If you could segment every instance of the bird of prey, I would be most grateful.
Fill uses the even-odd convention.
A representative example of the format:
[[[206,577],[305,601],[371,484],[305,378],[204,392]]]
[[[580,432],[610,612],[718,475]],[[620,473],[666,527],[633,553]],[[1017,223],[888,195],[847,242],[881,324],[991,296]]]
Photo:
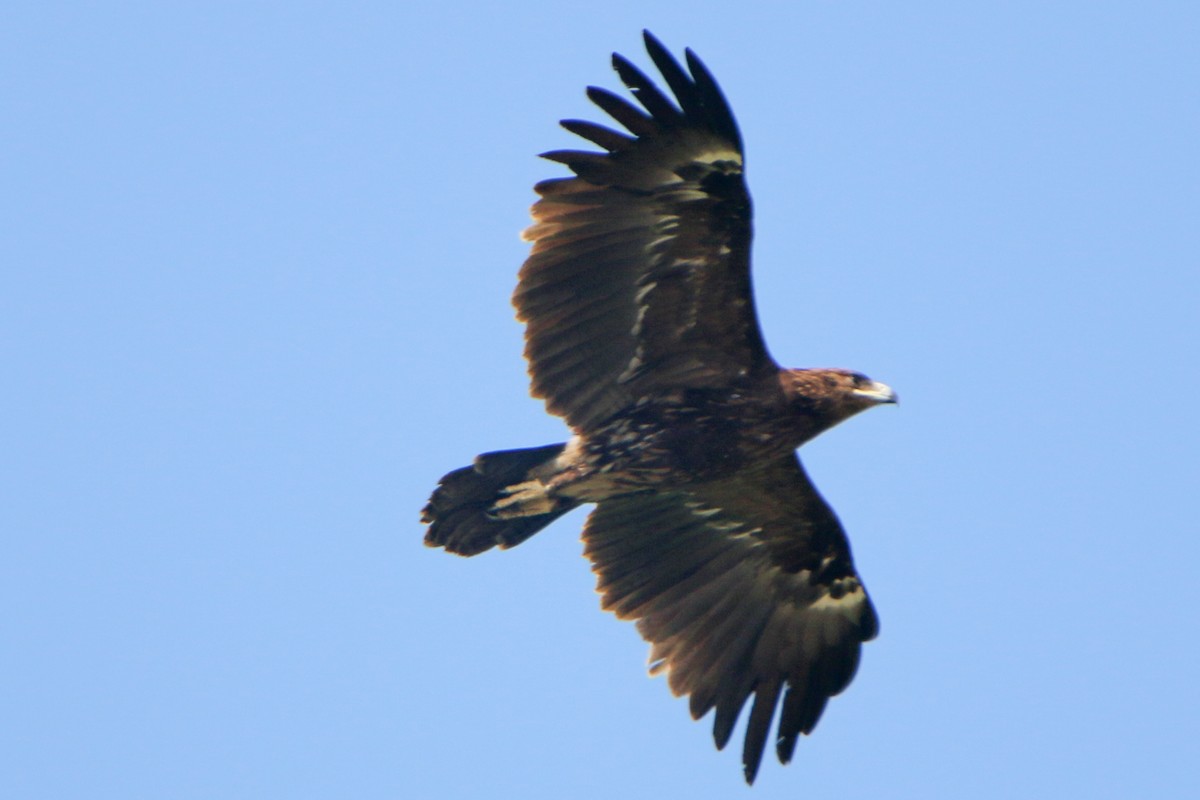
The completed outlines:
[[[715,746],[726,746],[742,708],[752,696],[742,758],[746,782],[754,782],[776,713],[775,749],[782,764],[791,759],[798,735],[812,732],[830,697],[844,690],[858,668],[861,644],[877,634],[877,615],[854,566],[843,526],[809,479],[795,452],[800,445],[862,410],[897,400],[890,387],[846,369],[782,369],[767,351],[756,315],[750,277],[751,203],[744,179],[743,146],[732,112],[709,71],[689,49],[685,68],[647,31],[644,44],[674,99],[626,59],[614,53],[612,64],[638,105],[600,88],[588,88],[588,97],[624,130],[568,119],[561,126],[597,145],[600,151],[559,150],[543,154],[574,174],[537,183],[532,225],[523,235],[533,245],[512,298],[524,333],[533,394],[570,426],[572,437],[565,443],[485,454],[443,477],[422,513],[427,544],[464,556],[515,546],[580,504],[595,504],[582,533],[605,609],[632,621],[651,646],[651,674],[666,673],[674,694],[688,696],[694,719],[714,710]]]

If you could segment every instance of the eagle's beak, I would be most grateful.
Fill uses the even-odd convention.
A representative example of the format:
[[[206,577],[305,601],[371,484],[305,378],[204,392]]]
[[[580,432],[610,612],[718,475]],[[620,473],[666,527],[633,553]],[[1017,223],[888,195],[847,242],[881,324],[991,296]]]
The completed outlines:
[[[874,382],[867,388],[854,390],[853,394],[880,404],[889,403],[893,404],[898,403],[898,395],[887,385],[880,382]]]

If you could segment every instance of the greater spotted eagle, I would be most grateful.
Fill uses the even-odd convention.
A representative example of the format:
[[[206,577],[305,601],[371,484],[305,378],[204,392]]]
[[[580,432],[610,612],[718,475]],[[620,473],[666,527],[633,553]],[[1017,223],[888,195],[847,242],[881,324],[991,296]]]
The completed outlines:
[[[632,621],[651,646],[651,673],[667,673],[671,691],[688,697],[696,720],[715,708],[714,739],[723,749],[747,700],[753,695],[742,756],[745,779],[753,783],[776,711],[780,717],[774,744],[781,763],[789,762],[799,734],[812,732],[829,698],[845,689],[857,669],[861,644],[877,635],[877,615],[854,566],[844,529],[803,470],[794,450],[815,436],[868,407],[897,401],[890,387],[844,369],[780,369],[765,347],[753,303],[750,272],[751,214],[740,135],[730,108],[708,70],[689,49],[686,71],[648,31],[644,43],[675,101],[626,59],[614,53],[612,65],[641,107],[600,88],[586,92],[624,131],[578,120],[562,121],[563,127],[597,145],[602,152],[563,150],[543,154],[575,174],[540,182],[526,239],[533,244],[512,299],[524,324],[532,392],[571,426],[568,443],[479,455],[472,465],[445,474],[423,511],[427,544],[462,555],[515,546],[580,504],[596,503],[582,533],[605,609]]]

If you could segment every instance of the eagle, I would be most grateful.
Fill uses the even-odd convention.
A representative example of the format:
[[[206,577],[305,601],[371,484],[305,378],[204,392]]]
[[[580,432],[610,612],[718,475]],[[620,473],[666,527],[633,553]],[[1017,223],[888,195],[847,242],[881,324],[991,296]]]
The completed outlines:
[[[580,504],[595,504],[581,534],[605,609],[632,621],[650,645],[650,673],[666,675],[673,694],[687,697],[694,720],[714,711],[713,734],[718,750],[728,743],[740,713],[752,696],[741,758],[746,782],[753,784],[776,715],[775,750],[781,763],[790,762],[799,735],[812,733],[830,697],[844,691],[857,670],[862,644],[878,634],[878,620],[838,518],[808,477],[795,451],[804,443],[866,408],[898,402],[892,388],[849,369],[782,369],[766,349],[753,301],[750,268],[752,223],[741,136],[729,105],[707,67],[688,49],[685,68],[646,30],[644,44],[673,98],[628,60],[614,53],[612,67],[638,104],[601,88],[589,87],[586,95],[622,129],[574,119],[561,121],[563,128],[595,144],[600,150],[558,150],[542,154],[574,174],[540,182],[525,239],[533,244],[512,299],[523,324],[532,394],[572,429],[566,443],[486,453],[442,478],[422,512],[426,544],[463,556],[516,546]]]

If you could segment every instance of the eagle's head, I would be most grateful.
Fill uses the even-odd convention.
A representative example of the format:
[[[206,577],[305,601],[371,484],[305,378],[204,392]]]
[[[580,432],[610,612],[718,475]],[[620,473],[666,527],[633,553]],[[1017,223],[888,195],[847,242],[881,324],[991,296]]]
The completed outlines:
[[[809,438],[868,408],[881,404],[898,403],[897,394],[887,385],[873,380],[858,372],[842,369],[792,369],[781,372],[781,384],[790,405],[797,416],[812,421],[812,431]]]

